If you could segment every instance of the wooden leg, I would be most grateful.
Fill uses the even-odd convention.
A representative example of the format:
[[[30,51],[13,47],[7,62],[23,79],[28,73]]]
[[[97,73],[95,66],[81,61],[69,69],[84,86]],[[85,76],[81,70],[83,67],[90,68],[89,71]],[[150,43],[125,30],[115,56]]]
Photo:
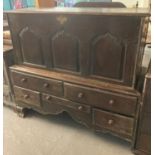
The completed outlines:
[[[15,111],[19,117],[25,118],[23,117],[25,117],[25,113],[26,109],[18,105],[17,106],[16,104]]]

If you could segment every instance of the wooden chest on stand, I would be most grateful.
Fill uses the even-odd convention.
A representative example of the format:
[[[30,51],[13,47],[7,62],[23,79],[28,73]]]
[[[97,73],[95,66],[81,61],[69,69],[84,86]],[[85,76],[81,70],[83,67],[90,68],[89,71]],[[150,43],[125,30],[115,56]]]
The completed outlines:
[[[147,31],[148,23],[149,11],[144,9],[132,9],[122,8],[116,9],[88,8],[55,8],[53,9],[26,9],[7,12],[7,15],[12,36],[15,53],[15,58],[16,64],[10,68],[15,100],[18,107],[27,108],[31,108],[43,114],[58,114],[65,111],[71,115],[73,119],[97,131],[105,131],[132,142],[135,136],[135,129],[137,122],[137,118],[140,102],[140,94],[136,89],[136,85],[141,69],[141,65]]]

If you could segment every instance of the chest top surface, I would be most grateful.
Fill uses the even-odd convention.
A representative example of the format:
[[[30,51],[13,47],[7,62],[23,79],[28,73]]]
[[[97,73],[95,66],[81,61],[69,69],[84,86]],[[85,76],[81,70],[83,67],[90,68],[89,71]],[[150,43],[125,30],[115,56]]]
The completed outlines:
[[[66,14],[74,14],[97,15],[118,15],[135,16],[150,16],[150,10],[146,8],[86,8],[88,7],[82,8],[77,7],[71,8],[66,8],[68,7],[62,8],[57,7],[55,8],[44,8],[40,9],[36,8],[31,8],[21,9],[9,11],[4,11],[7,13],[27,13],[25,14],[34,13],[38,13],[57,14],[61,13]]]

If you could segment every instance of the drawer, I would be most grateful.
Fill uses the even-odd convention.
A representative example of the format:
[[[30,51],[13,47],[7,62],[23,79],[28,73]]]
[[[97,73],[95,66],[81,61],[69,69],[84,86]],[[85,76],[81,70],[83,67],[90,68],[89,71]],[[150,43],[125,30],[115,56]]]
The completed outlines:
[[[63,94],[63,85],[61,81],[53,80],[39,77],[33,76],[26,74],[12,71],[12,74],[13,84],[18,86],[30,89],[40,91],[38,92],[43,92],[53,94],[58,96],[62,96]]]
[[[33,106],[40,107],[40,93],[36,91],[33,91],[26,89],[15,86],[14,87],[15,100],[18,102],[19,101]]]
[[[77,103],[64,99],[58,97],[52,96],[48,94],[42,94],[42,101],[46,102],[47,103],[52,104],[52,103],[61,105],[66,107],[80,112],[89,113],[91,112],[91,110],[90,106]]]
[[[107,129],[115,133],[119,134],[123,136],[131,137],[133,133],[134,121],[135,120],[129,117],[123,116],[116,114],[115,114],[108,112],[96,109],[93,109],[93,122],[95,126],[100,128],[102,130]]]
[[[136,97],[133,97],[125,95],[121,95],[114,93],[103,91],[96,89],[88,88],[80,86],[64,83],[64,92],[65,98],[70,99],[70,100],[82,103],[89,104],[95,107],[103,108],[103,109],[119,113],[123,114],[128,115],[134,116],[136,111],[137,99]]]

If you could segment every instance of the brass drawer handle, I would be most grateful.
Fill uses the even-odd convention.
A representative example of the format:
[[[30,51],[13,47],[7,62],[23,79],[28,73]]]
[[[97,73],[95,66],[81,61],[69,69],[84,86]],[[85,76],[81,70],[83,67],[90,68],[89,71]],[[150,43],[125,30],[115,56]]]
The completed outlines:
[[[43,86],[44,88],[48,88],[49,86],[49,84],[48,83],[44,83]]]
[[[51,96],[46,96],[46,100],[50,101],[52,98]]]
[[[25,94],[24,97],[24,99],[28,99],[29,97],[29,95]]]
[[[109,121],[108,119],[108,124],[111,125],[114,123],[114,120],[110,119]]]
[[[27,79],[26,78],[22,78],[21,81],[23,83],[27,81]]]
[[[78,110],[81,110],[79,111],[83,110],[83,106],[79,105],[81,106],[78,106]]]
[[[110,100],[109,101],[109,105],[113,105],[114,104],[114,100],[112,99]]]
[[[84,95],[84,94],[80,92],[79,94],[78,92],[78,98],[82,98]]]

